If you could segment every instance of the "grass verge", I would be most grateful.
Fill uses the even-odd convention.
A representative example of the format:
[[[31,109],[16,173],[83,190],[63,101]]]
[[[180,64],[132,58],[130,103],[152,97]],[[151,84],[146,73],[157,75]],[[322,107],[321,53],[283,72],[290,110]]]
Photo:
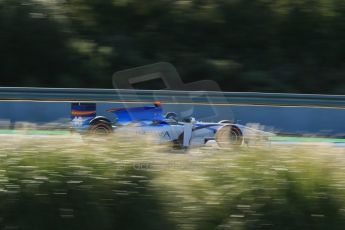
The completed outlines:
[[[209,148],[193,149],[187,152],[171,151],[168,146],[153,145],[150,140],[140,140],[136,137],[123,137],[115,136],[107,141],[90,140],[85,142],[65,136],[64,138],[13,138],[2,141],[0,151],[0,228],[5,229],[327,229],[342,229],[345,224],[345,159],[344,150],[330,145],[273,147],[269,148],[213,149]]]

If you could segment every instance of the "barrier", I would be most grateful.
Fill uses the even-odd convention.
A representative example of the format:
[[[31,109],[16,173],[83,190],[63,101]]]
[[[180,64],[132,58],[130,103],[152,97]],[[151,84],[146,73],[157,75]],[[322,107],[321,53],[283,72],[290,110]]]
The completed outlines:
[[[232,120],[237,123],[244,124],[253,123],[263,125],[266,129],[281,133],[297,135],[345,136],[345,125],[343,121],[345,116],[345,96],[329,95],[279,94],[271,93],[244,93],[222,92],[207,92],[171,91],[161,90],[157,91],[145,90],[86,89],[63,89],[41,88],[0,88],[0,122],[6,121],[7,126],[13,127],[20,122],[30,122],[40,124],[59,124],[63,128],[63,123],[70,119],[71,113],[71,102],[97,102],[97,115],[110,116],[105,111],[110,108],[135,106],[139,104],[150,104],[155,101],[161,101],[165,111],[171,111],[179,113],[181,117],[193,116],[200,120],[213,122],[225,119]]]
[[[183,91],[155,90],[130,90],[108,89],[84,89],[32,88],[0,88],[0,101],[57,101],[80,102],[85,102],[89,101],[96,102],[124,102],[131,103],[140,101],[149,103],[158,100],[164,103],[177,103],[181,104],[186,103],[199,104],[203,104],[212,102],[212,104],[251,105],[284,106],[318,107],[333,108],[345,108],[345,96],[337,95],[297,94],[266,93],[228,92],[208,92],[204,91],[196,92]]]

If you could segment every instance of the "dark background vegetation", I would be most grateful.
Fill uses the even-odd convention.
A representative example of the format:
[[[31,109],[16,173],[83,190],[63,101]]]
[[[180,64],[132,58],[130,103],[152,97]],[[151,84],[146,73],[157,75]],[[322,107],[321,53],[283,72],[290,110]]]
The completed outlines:
[[[345,2],[341,0],[159,0],[142,1],[137,0],[0,0],[0,86],[84,87],[111,88],[111,75],[118,70],[164,61],[174,64],[185,82],[206,79],[216,80],[224,90],[231,91],[295,92],[344,94],[345,88]]]

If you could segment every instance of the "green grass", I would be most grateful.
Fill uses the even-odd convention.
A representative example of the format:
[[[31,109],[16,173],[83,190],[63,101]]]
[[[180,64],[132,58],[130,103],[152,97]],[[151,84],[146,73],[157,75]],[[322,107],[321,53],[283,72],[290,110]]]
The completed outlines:
[[[275,141],[290,142],[309,142],[318,143],[345,143],[345,139],[343,138],[332,138],[316,137],[290,136],[274,136],[270,138],[271,141]]]
[[[294,136],[273,136],[269,139],[274,142],[286,142],[307,143],[316,143],[314,142],[321,143],[345,143],[345,139],[343,138],[334,138],[316,137]],[[11,135],[47,135],[52,136],[57,135],[61,136],[62,135],[66,135],[70,134],[70,130],[46,130],[24,129],[20,130],[10,129],[0,129],[0,134]]]
[[[280,147],[264,148],[260,147],[222,150],[208,148],[194,149],[185,152],[172,150],[167,146],[153,146],[149,140],[141,140],[137,137],[122,137],[116,136],[106,142],[90,139],[86,143],[66,135],[61,138],[36,138],[18,137],[2,141],[0,152],[0,229],[168,229],[342,229],[345,224],[345,158],[343,150],[329,146]]]

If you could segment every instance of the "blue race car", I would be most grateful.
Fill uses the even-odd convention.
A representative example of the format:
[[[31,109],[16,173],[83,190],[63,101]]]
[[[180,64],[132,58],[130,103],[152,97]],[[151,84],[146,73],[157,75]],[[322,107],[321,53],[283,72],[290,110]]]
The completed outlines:
[[[96,104],[88,104],[72,103],[72,126],[81,132],[85,132],[89,134],[110,134],[114,132],[119,133],[132,133],[144,135],[150,134],[156,137],[159,142],[171,142],[176,146],[185,148],[192,146],[202,146],[209,142],[215,143],[220,147],[231,147],[240,146],[255,140],[267,140],[272,134],[254,129],[238,124],[232,124],[230,121],[224,120],[217,123],[203,122],[196,121],[196,119],[192,117],[179,121],[176,114],[172,112],[164,113],[160,103],[156,102],[152,106],[148,106],[128,108],[116,108],[107,110],[107,112],[113,113],[115,119],[112,121],[103,116],[96,116]]]

